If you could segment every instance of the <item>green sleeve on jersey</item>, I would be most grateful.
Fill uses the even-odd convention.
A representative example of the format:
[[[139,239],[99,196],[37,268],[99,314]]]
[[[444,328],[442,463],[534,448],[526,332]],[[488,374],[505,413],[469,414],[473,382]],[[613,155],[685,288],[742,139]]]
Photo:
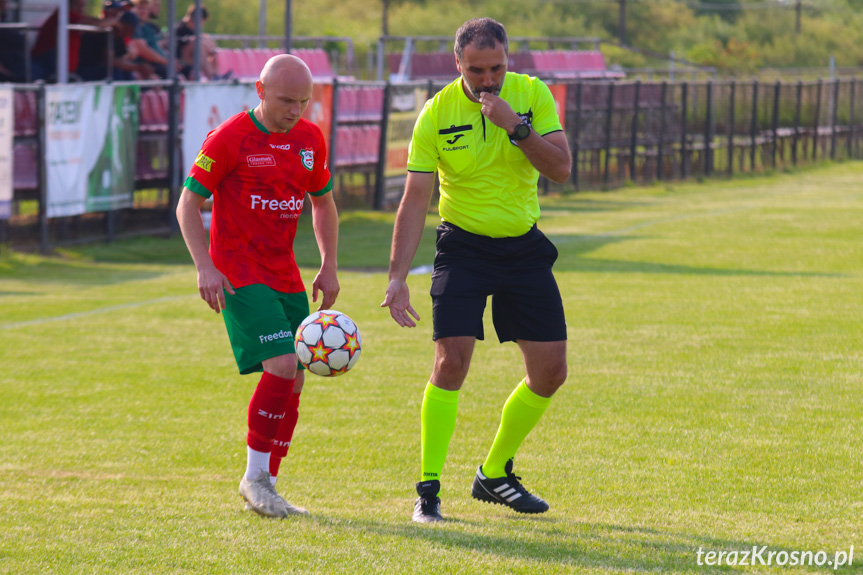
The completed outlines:
[[[327,184],[324,188],[318,191],[314,192],[309,192],[310,195],[315,196],[320,196],[324,195],[332,190],[333,186],[332,178],[331,177]]]
[[[184,186],[193,192],[205,198],[209,198],[212,194],[211,192],[191,176],[188,176],[185,181]]]

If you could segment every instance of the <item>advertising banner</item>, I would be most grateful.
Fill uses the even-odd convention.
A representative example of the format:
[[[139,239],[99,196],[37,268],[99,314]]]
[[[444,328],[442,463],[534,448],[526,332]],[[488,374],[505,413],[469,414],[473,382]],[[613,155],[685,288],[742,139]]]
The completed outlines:
[[[562,126],[565,130],[566,107],[567,89],[566,84],[552,84],[548,86],[555,101],[557,112]]]
[[[66,85],[46,87],[46,132],[47,216],[51,218],[131,207],[133,203],[134,182],[140,89],[136,86],[85,86]]]
[[[8,219],[11,215],[11,204],[13,196],[13,143],[14,95],[12,87],[0,85],[0,219]]]
[[[184,181],[194,162],[208,133],[235,114],[254,108],[260,102],[254,86],[249,84],[223,85],[189,84],[184,87],[185,98],[183,123],[182,162],[183,170],[180,181]]]
[[[219,85],[193,84],[185,87],[184,131],[182,144],[183,166],[181,181],[185,181],[208,133],[235,114],[252,109],[259,105],[260,101],[254,84]],[[318,125],[321,129],[328,147],[330,136],[332,101],[332,84],[314,84],[312,99],[302,117]]]

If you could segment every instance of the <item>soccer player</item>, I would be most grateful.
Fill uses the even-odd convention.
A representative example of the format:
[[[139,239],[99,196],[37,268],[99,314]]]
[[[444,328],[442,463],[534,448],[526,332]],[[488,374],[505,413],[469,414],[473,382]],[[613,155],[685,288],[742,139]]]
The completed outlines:
[[[238,489],[248,508],[264,516],[280,517],[308,512],[285,501],[274,489],[281,460],[286,455],[298,417],[298,405],[304,379],[297,362],[293,336],[301,321],[309,315],[309,302],[291,249],[307,192],[311,201],[314,231],[322,262],[311,288],[314,302],[322,292],[322,309],[331,308],[340,290],[337,275],[338,216],[331,191],[332,184],[326,161],[327,153],[321,129],[300,117],[310,102],[313,86],[310,70],[298,57],[280,54],[266,62],[256,86],[261,105],[232,117],[209,133],[185,183],[177,210],[181,231],[197,269],[199,294],[216,313],[222,312],[240,374],[263,371],[248,408],[247,466]],[[201,204],[212,195],[213,199],[209,248],[200,212]]]
[[[537,195],[538,173],[560,183],[568,179],[571,167],[570,151],[548,87],[538,79],[507,72],[508,42],[504,26],[488,17],[467,21],[456,33],[454,51],[460,77],[427,102],[416,123],[410,147],[405,192],[396,217],[386,295],[382,304],[401,327],[414,327],[419,316],[411,305],[406,276],[419,244],[435,180],[435,170],[440,174],[440,225],[437,229],[436,252],[431,288],[435,361],[421,409],[421,473],[412,520],[423,523],[440,521],[440,477],[456,421],[459,392],[467,374],[476,339],[484,338],[482,318],[488,295],[492,295],[492,316],[499,341],[515,341],[523,354],[526,374],[504,405],[499,428],[485,461],[477,468],[471,496],[482,501],[505,505],[520,513],[543,513],[549,504],[526,489],[512,471],[514,455],[566,379],[566,328],[561,297],[551,269],[558,250],[535,226],[540,214]]]

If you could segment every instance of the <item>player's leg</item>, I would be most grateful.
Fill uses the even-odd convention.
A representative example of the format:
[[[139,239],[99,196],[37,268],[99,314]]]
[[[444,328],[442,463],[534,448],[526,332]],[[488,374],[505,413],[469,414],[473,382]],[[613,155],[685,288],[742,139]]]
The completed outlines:
[[[293,391],[285,406],[284,416],[279,427],[270,453],[269,464],[270,479],[272,484],[276,485],[282,461],[286,456],[292,443],[294,433],[299,417],[299,408],[300,398],[304,383],[305,368],[296,361],[296,355],[292,354],[286,358],[294,365],[284,365],[282,369],[295,371]],[[284,310],[291,324],[291,333],[295,335],[301,323],[309,314],[308,298],[305,292],[291,294],[279,294]],[[290,514],[308,514],[304,508],[294,505],[282,498],[283,503]],[[270,364],[266,360],[263,364],[265,370],[269,370]]]
[[[295,378],[295,382],[292,396],[290,397],[285,409],[285,417],[280,426],[276,436],[270,456],[269,469],[272,481],[274,485],[278,476],[281,463],[288,453],[293,437],[294,431],[298,422],[300,397],[304,381],[305,370],[298,370]]]
[[[293,392],[286,405],[285,416],[281,423],[271,452],[269,469],[273,484],[276,483],[282,459],[287,455],[299,417],[299,411],[300,395],[303,389],[305,368],[296,361],[295,365],[296,371]],[[280,294],[280,299],[285,314],[290,322],[292,335],[296,333],[301,323],[309,314],[308,296],[304,291],[292,294]]]
[[[263,285],[258,284],[236,289],[236,295],[226,294],[226,308],[223,315],[240,372],[246,374],[264,370],[248,405],[247,466],[240,485],[240,493],[252,509],[263,516],[285,517],[289,512],[270,481],[269,466],[270,453],[289,399],[293,395],[296,370],[296,359],[290,323],[282,308],[278,293]]]
[[[297,380],[302,381],[303,373],[297,371],[297,354],[287,354],[262,361],[264,373],[261,381],[273,379],[268,374],[279,374],[285,383],[290,382],[283,390],[291,393],[279,397],[263,395],[263,402],[256,401],[263,387],[260,383],[254,395],[249,407],[249,434],[252,435],[253,425],[261,423],[263,412],[267,411],[271,418],[264,426],[256,428],[258,439],[264,430],[268,437],[272,434],[269,451],[265,453],[257,451],[258,447],[253,447],[253,437],[247,439],[249,455],[245,479],[265,476],[272,488],[272,492],[283,507],[288,515],[307,515],[308,511],[287,501],[275,490],[276,478],[282,459],[287,453],[298,418],[299,393],[296,384]],[[247,508],[255,508],[249,501]]]

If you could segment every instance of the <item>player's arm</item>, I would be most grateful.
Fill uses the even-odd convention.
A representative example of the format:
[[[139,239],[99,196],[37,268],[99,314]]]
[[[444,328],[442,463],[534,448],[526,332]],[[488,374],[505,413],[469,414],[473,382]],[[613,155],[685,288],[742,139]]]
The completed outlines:
[[[337,273],[338,215],[332,191],[319,196],[311,195],[313,227],[321,258],[321,267],[313,282],[313,302],[317,302],[318,292],[321,291],[323,296],[320,309],[331,309],[336,300],[340,290]]]
[[[184,240],[191,255],[197,271],[199,294],[216,313],[225,308],[225,298],[223,289],[233,295],[234,291],[227,278],[216,268],[208,252],[208,240],[199,209],[205,201],[204,197],[184,187],[177,208],[177,217]]]
[[[415,327],[416,323],[410,316],[419,321],[419,316],[410,303],[410,295],[406,280],[411,264],[420,242],[430,201],[434,187],[435,172],[408,172],[405,191],[397,213],[393,235],[389,273],[389,283],[384,301],[380,307],[389,307],[392,318],[402,327]]]
[[[571,171],[571,154],[564,131],[557,131],[541,136],[532,127],[529,137],[518,142],[519,147],[531,163],[543,176],[556,182],[562,183],[569,179]],[[509,104],[498,96],[485,92],[480,95],[481,111],[493,124],[511,133],[521,121],[520,117],[514,112]]]

